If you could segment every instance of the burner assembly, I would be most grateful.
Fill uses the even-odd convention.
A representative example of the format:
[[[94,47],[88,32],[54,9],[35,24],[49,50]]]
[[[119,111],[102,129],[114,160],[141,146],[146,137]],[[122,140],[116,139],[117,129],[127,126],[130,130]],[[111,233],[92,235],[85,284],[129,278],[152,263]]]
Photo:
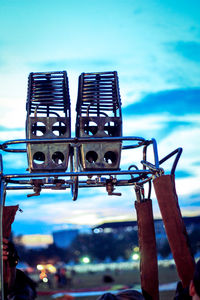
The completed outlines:
[[[121,103],[120,97],[117,72],[103,72],[101,73],[82,73],[79,78],[79,84],[77,105],[76,109],[77,113],[76,126],[76,135],[79,139],[80,137],[97,138],[101,138],[103,142],[82,144],[80,148],[80,157],[81,165],[83,170],[118,170],[120,165],[122,142],[113,140],[107,141],[102,138],[106,137],[122,137],[122,126]]]
[[[26,106],[27,115],[26,122],[26,139],[6,141],[0,145],[1,152],[25,153],[28,159],[28,167],[25,173],[11,174],[5,174],[3,168],[3,157],[0,153],[0,223],[2,224],[7,192],[11,190],[33,190],[33,193],[26,196],[40,196],[41,192],[48,190],[56,191],[63,190],[63,196],[67,189],[71,189],[72,199],[77,200],[79,188],[104,188],[108,196],[121,196],[121,192],[113,192],[123,186],[132,187],[136,197],[135,205],[138,224],[138,232],[141,257],[141,289],[151,296],[155,300],[159,300],[157,254],[151,196],[151,187],[153,182],[165,229],[183,287],[187,287],[192,279],[194,268],[194,261],[190,251],[186,234],[186,230],[182,221],[175,188],[175,170],[182,152],[182,148],[178,148],[159,160],[156,140],[152,138],[151,140],[135,136],[122,136],[122,116],[118,77],[117,72],[105,72],[83,73],[79,76],[76,110],[75,136],[71,137],[71,114],[68,78],[66,70],[56,72],[46,72],[30,73],[28,80],[28,92]],[[120,162],[125,151],[132,160],[136,157],[132,153],[136,147],[141,149],[141,160],[132,162],[126,169],[122,169]],[[175,155],[170,174],[166,176],[161,165]],[[3,281],[3,265],[0,259],[0,285],[1,299],[4,300]],[[0,230],[0,256],[3,257],[3,233],[1,225]],[[26,144],[24,148],[16,149],[16,145]]]
[[[85,188],[104,187],[108,195],[120,196],[122,193],[114,193],[115,187],[126,186],[135,186],[137,192],[144,183],[149,182],[149,187],[153,178],[162,174],[163,170],[160,165],[174,155],[176,155],[172,168],[173,174],[182,151],[180,147],[159,161],[156,139],[147,140],[141,137],[132,136],[124,137],[122,133],[122,115],[118,76],[116,71],[105,72],[83,73],[79,76],[76,109],[75,137],[71,137],[71,109],[67,71],[55,71],[53,72],[42,72],[30,73],[28,79],[28,89],[26,105],[27,116],[26,121],[26,139],[7,141],[0,145],[0,150],[8,152],[23,152],[27,154],[28,160],[28,173],[20,174],[4,174],[3,178],[5,183],[4,189],[33,189],[34,193],[27,196],[39,196],[44,189],[60,190],[71,188],[73,201],[78,198],[78,188]],[[140,167],[136,161],[129,166],[127,170],[123,170],[120,165],[121,156],[126,151],[133,151],[134,148],[142,148]],[[147,153],[150,145],[153,150],[154,162],[147,161]],[[26,144],[26,149],[11,148],[11,145]],[[3,175],[3,160],[1,155],[1,167]]]
[[[50,142],[43,143],[41,148],[41,143],[28,143],[27,148],[29,171],[32,172],[40,172],[56,170],[57,171],[64,171],[67,169],[69,156],[69,144],[63,143],[54,143],[55,139],[59,140],[63,138],[70,138],[71,136],[70,102],[67,72],[63,72],[35,73],[30,73],[28,81],[28,91],[26,107],[27,111],[26,130],[26,136],[27,140],[41,140],[48,139]]]

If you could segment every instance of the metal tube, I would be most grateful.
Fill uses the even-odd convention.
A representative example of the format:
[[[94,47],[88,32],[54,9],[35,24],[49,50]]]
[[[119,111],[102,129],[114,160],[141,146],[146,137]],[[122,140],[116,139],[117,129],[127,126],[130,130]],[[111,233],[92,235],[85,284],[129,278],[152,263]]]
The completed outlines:
[[[132,148],[135,147],[141,146],[146,143],[145,139],[141,137],[131,137],[127,136],[129,137],[101,137],[95,138],[89,137],[91,138],[86,137],[78,138],[73,138],[45,139],[25,139],[11,140],[7,141],[0,145],[0,149],[7,152],[12,152],[25,153],[27,149],[7,149],[8,145],[25,144],[23,143],[27,144],[31,143],[33,144],[48,143],[63,143],[63,142],[67,144],[86,143],[91,143],[106,142],[111,141],[109,142],[120,141],[137,141],[139,142],[135,145],[131,145]],[[129,146],[124,146],[127,147]]]
[[[183,150],[182,148],[178,148],[172,152],[159,161],[159,164],[161,164],[170,158],[177,153],[177,155],[174,161],[171,171],[171,175],[173,175],[175,172],[176,167],[178,163],[178,162]]]
[[[156,168],[159,168],[159,163],[158,154],[157,143],[155,139],[153,137],[152,141],[153,145],[154,155],[155,164]]]
[[[86,182],[80,182],[79,180],[79,184],[78,188],[85,188],[100,187],[104,187],[107,185],[104,183],[93,183],[89,184]],[[22,185],[24,186],[15,185],[17,186],[8,186],[7,185],[6,190],[28,190],[33,189],[33,186],[28,186]],[[115,186],[132,186],[136,183],[134,182],[130,182],[127,180],[120,180],[116,182]],[[43,188],[41,189],[54,189],[55,186],[56,188],[56,185],[45,185],[41,187]],[[62,188],[65,189],[70,188],[72,183],[73,182],[67,182],[66,184],[62,185]]]
[[[149,170],[123,170],[117,170],[113,171],[107,170],[109,171],[94,171],[74,172],[70,172],[64,173],[66,172],[54,173],[34,173],[26,174],[28,173],[20,174],[8,174],[4,175],[5,181],[6,179],[15,178],[26,178],[31,177],[29,178],[40,177],[53,177],[57,176],[61,177],[72,176],[86,176],[103,175],[122,175],[141,174],[146,174],[146,175],[151,174],[153,173]]]

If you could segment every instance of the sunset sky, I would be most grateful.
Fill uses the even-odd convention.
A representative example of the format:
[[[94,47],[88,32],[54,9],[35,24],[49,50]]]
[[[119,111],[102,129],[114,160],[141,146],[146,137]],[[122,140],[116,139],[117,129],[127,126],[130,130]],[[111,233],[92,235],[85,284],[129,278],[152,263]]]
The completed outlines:
[[[75,108],[77,98],[78,76],[83,72],[118,71],[123,116],[123,136],[140,136],[148,139],[155,138],[158,144],[159,159],[179,147],[183,147],[183,152],[176,171],[176,183],[182,215],[200,215],[200,45],[200,2],[196,0],[159,1],[151,0],[100,0],[72,0],[36,0],[32,1],[22,0],[1,0],[0,11],[0,118],[1,142],[13,139],[25,138],[25,132],[27,81],[30,72],[60,71],[66,70],[69,79],[72,119],[72,136],[74,136]],[[134,206],[135,196],[133,188],[127,188],[117,188],[115,192],[122,192],[122,197],[107,196],[105,189],[82,189],[76,202],[72,202],[70,190],[59,192],[43,192],[40,197],[26,198],[27,191],[13,192],[7,191],[6,205],[19,204],[24,213],[18,213],[13,228],[15,233],[48,233],[63,226],[68,223],[92,226],[107,221],[131,220],[136,218]],[[4,173],[24,173],[27,167],[26,155],[1,152],[3,156]],[[140,159],[136,150],[131,150],[130,155],[122,154],[121,169],[127,169],[128,165],[135,164],[141,168]],[[157,203],[153,192],[152,197],[155,217],[160,216]],[[164,166],[165,173],[169,174],[172,161]]]

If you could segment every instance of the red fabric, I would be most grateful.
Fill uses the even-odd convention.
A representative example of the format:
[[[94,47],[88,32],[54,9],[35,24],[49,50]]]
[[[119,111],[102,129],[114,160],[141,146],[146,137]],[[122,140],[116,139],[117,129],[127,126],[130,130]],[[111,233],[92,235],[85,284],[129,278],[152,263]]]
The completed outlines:
[[[141,284],[142,290],[144,294],[146,293],[151,296],[153,300],[159,300],[159,289],[158,273],[157,254],[154,224],[152,206],[152,200],[147,200],[144,202],[135,202],[135,206],[137,214],[138,228],[138,234],[140,250],[141,259],[140,260],[140,268]]]
[[[195,265],[194,259],[189,246],[187,234],[184,222],[183,221],[178,201],[175,185],[175,179],[174,175],[162,175],[153,181],[154,186],[156,195],[160,209],[164,224],[170,247],[176,264],[177,269],[181,282],[182,280],[183,287],[187,287],[193,277]]]
[[[3,209],[3,216],[2,225],[3,237],[8,239],[10,235],[11,231],[11,226],[14,221],[15,216],[17,211],[19,207],[18,205],[14,206],[4,206]],[[6,261],[5,260],[3,265],[4,275],[4,281],[7,282],[8,282],[8,278],[10,273],[10,267],[8,262]]]
[[[9,238],[11,231],[11,226],[14,221],[15,216],[17,211],[19,207],[18,205],[14,206],[4,206],[3,209],[3,228],[2,226],[3,232],[3,237],[5,238]]]

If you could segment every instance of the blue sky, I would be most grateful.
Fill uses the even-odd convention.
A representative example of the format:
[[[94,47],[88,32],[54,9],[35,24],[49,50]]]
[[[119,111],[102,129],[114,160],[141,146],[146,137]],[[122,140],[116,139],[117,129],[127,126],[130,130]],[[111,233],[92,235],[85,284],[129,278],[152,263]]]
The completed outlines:
[[[123,111],[123,135],[141,136],[147,139],[156,138],[158,145],[159,157],[161,158],[178,147],[183,147],[183,152],[176,173],[176,186],[183,215],[200,214],[200,208],[200,146],[199,142],[200,130],[200,2],[194,0],[188,1],[120,0],[86,1],[68,0],[36,0],[32,1],[22,0],[1,0],[0,19],[0,106],[0,121],[1,141],[25,137],[25,124],[26,114],[25,107],[27,88],[27,79],[30,72],[67,70],[69,79],[72,114],[72,133],[74,137],[75,110],[78,82],[78,76],[83,72],[114,71],[118,72]],[[54,193],[42,193],[41,197],[27,198],[25,191],[7,193],[6,205],[19,203],[24,212],[17,214],[14,229],[17,233],[45,233],[66,223],[92,225],[113,220],[135,219],[134,201],[135,197],[133,188],[116,188],[123,193],[121,197],[107,197],[105,190],[97,189],[80,190],[78,200],[72,203],[70,191]],[[8,173],[24,172],[27,167],[26,156],[22,154],[3,153],[4,171]],[[141,155],[135,149],[128,155],[122,155],[121,167],[122,169],[133,163],[140,166]],[[160,215],[154,194],[152,194],[155,217]],[[171,161],[163,166],[168,175],[171,165]]]

